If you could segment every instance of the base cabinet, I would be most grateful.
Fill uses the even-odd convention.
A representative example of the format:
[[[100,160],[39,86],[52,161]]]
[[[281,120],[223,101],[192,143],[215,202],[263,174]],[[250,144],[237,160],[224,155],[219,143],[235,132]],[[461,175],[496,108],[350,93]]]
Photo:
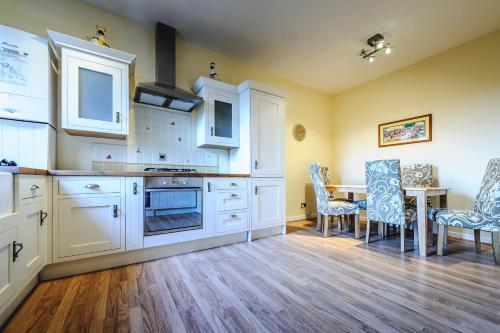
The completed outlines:
[[[252,197],[252,211],[251,215],[252,225],[252,230],[268,227],[282,225],[286,224],[284,215],[285,211],[285,182],[284,178],[252,178],[252,185],[253,192]]]
[[[54,262],[60,262],[125,251],[125,198],[124,177],[55,177],[53,183],[54,193],[58,193],[54,200],[54,212],[55,210],[53,235],[54,241]]]
[[[46,228],[41,224],[42,218],[45,213],[37,203],[23,208],[25,210],[20,214],[20,218],[18,226],[18,243],[23,245],[18,258],[19,272],[19,281],[23,282],[34,274],[39,272],[44,264]]]
[[[144,179],[141,177],[132,177],[130,178],[126,178],[126,229],[126,251],[144,248]]]
[[[16,283],[15,268],[17,268],[14,261],[14,248],[18,241],[17,237],[18,231],[17,226],[10,225],[5,229],[0,229],[0,310],[9,301],[16,292]],[[1,222],[4,224],[6,218],[2,218]]]

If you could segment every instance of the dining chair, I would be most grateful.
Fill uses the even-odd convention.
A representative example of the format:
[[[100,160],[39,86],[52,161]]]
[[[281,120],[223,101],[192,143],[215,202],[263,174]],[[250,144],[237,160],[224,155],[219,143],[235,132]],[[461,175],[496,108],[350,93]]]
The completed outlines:
[[[371,222],[400,225],[401,252],[405,252],[405,224],[417,224],[417,215],[416,210],[410,207],[405,209],[404,199],[401,176],[400,160],[378,160],[376,161],[369,161],[365,163],[365,174],[367,197],[367,220],[366,241],[367,245],[369,242]]]
[[[476,197],[473,211],[469,210],[446,208],[429,209],[429,219],[433,220],[438,223],[438,235],[437,254],[442,256],[444,252],[446,230],[450,226],[474,230],[475,247],[476,253],[481,253],[481,242],[480,235],[481,231],[491,233],[493,253],[496,264],[500,264],[500,158],[496,158],[489,161],[479,192]]]
[[[359,207],[347,201],[335,200],[328,200],[329,196],[325,186],[321,172],[321,167],[319,163],[313,163],[310,167],[311,178],[316,197],[317,210],[318,214],[318,227],[321,223],[321,219],[323,219],[323,236],[327,238],[328,232],[329,217],[348,215],[355,215],[355,237],[359,239]]]
[[[320,166],[320,170],[321,176],[325,185],[330,185],[332,184],[332,180],[329,171],[328,167],[324,166]],[[335,201],[347,201],[351,202],[353,201],[346,198],[341,197],[337,197],[334,192],[330,191],[328,191],[328,200]],[[341,216],[339,217],[338,218],[338,229],[341,230],[342,228],[342,224],[343,220],[346,221],[346,227],[349,221],[346,216]],[[321,223],[317,223],[317,230],[321,230]]]
[[[433,177],[432,164],[410,164],[408,165],[403,165],[401,168],[401,175],[403,187],[432,187],[434,181]],[[416,210],[417,204],[417,200],[415,196],[405,196],[405,207],[409,207]],[[432,245],[433,235],[433,224],[429,222],[428,238]],[[414,244],[418,246],[418,231],[417,224],[413,227],[414,235]],[[428,197],[427,204],[429,208],[432,207],[432,198]]]

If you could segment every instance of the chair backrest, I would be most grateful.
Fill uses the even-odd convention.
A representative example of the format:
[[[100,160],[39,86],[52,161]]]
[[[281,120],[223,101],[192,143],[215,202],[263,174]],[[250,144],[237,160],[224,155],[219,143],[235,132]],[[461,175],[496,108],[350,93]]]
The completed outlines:
[[[365,174],[367,194],[367,218],[371,221],[376,221],[400,225],[405,225],[404,205],[404,201],[400,169],[400,160],[379,160],[377,161],[370,161],[365,163]]]
[[[325,184],[321,172],[321,167],[319,163],[313,163],[310,167],[311,177],[316,197],[317,208],[318,212],[322,211],[324,207],[328,205],[328,192],[326,191]]]
[[[500,158],[496,158],[489,161],[483,181],[479,192],[476,197],[474,211],[480,213],[490,216],[500,220]]]
[[[328,167],[322,166],[320,166],[320,171],[323,181],[325,185],[329,185],[332,184],[331,178],[329,172]]]
[[[403,165],[401,168],[401,172],[402,182],[403,186],[416,187],[416,186],[431,187],[433,184],[432,164],[412,164],[410,165]]]

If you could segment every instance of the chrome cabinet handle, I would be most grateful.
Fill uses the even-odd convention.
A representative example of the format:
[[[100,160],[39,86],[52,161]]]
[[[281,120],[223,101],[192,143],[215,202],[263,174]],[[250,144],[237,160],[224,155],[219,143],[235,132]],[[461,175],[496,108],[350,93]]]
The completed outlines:
[[[19,252],[23,249],[23,245],[22,243],[18,243],[15,241],[14,240],[12,244],[13,246],[13,262],[15,262],[19,256]],[[16,250],[16,247],[19,247],[19,250]]]
[[[259,164],[259,163],[256,159],[254,163],[254,168],[257,169]]]
[[[96,189],[100,188],[100,185],[98,184],[89,184],[85,185],[85,188],[90,189]]]
[[[231,214],[231,218],[234,218],[232,219],[239,217],[235,214]]]
[[[208,192],[211,192],[212,190],[211,182],[209,182],[207,183],[208,189],[207,188]]]
[[[258,193],[258,186],[255,186],[255,195],[259,194]]]
[[[232,192],[231,197],[236,198],[234,197],[238,197],[238,194],[233,193]]]
[[[38,185],[34,184],[31,186],[31,191],[34,191],[39,189],[40,187]]]
[[[120,112],[116,112],[116,123],[120,123]]]
[[[136,195],[137,195],[138,191],[138,185],[135,181],[133,184],[133,194]]]
[[[113,217],[116,218],[118,217],[118,207],[117,205],[113,205]]]
[[[233,186],[238,186],[238,184],[233,182],[231,182],[230,185]]]
[[[211,136],[214,136],[214,128],[212,125],[211,130]]]

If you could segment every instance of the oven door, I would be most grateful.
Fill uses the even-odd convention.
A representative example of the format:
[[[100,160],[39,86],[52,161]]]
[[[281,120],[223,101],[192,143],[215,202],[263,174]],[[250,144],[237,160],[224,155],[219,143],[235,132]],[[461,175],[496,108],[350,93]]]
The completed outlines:
[[[144,235],[148,236],[176,232],[198,229],[203,228],[202,209],[202,188],[177,188],[173,189],[145,189],[144,231]]]

